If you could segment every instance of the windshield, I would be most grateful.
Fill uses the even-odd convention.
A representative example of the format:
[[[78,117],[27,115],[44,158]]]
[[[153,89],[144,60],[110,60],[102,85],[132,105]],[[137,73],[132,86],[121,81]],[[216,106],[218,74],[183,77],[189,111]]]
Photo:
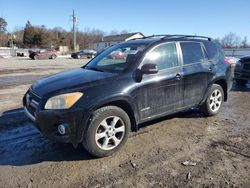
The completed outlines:
[[[125,70],[128,66],[140,53],[140,52],[144,50],[145,46],[145,44],[139,44],[123,43],[125,44],[116,45],[107,49],[100,54],[88,64],[87,64],[85,68],[88,69],[105,72],[121,72]]]

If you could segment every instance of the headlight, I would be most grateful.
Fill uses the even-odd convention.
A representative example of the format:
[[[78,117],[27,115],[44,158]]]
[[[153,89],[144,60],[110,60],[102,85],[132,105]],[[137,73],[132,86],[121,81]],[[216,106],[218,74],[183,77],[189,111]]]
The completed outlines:
[[[45,109],[68,109],[72,106],[82,97],[83,93],[77,92],[73,92],[75,93],[69,93],[55,96],[51,98],[46,102]]]
[[[242,64],[240,61],[236,61],[236,65],[239,66],[243,65]]]

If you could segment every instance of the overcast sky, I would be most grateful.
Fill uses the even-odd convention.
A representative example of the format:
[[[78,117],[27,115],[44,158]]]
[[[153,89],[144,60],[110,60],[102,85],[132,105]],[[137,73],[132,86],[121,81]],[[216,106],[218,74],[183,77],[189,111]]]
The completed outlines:
[[[28,20],[35,25],[44,25],[50,28],[57,27],[61,27],[67,30],[71,29],[72,25],[70,17],[72,13],[72,9],[75,9],[78,20],[78,29],[83,31],[86,27],[100,29],[106,32],[113,30],[127,30],[133,32],[141,32],[146,35],[157,34],[190,34],[205,35],[213,37],[221,37],[232,31],[242,37],[247,36],[250,41],[250,15],[249,11],[250,5],[250,0],[209,0],[205,1],[199,0],[128,0],[93,0],[89,1],[85,0],[61,0],[59,1],[45,0],[36,1],[28,0],[23,1],[19,0],[0,0],[0,16],[6,19],[8,23],[8,30],[12,31],[17,27],[23,27]]]

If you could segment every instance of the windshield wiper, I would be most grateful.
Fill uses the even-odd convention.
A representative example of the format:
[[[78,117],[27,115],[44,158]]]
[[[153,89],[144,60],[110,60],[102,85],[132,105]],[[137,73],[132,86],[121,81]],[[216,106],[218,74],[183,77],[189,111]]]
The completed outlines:
[[[95,67],[86,67],[87,69],[101,72],[105,72],[104,71]]]

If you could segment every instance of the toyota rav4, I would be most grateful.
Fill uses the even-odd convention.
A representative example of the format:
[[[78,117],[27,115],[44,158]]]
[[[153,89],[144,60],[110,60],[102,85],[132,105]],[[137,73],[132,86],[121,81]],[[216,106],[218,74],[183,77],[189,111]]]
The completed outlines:
[[[23,101],[25,112],[44,136],[60,142],[72,143],[75,147],[81,142],[88,152],[97,157],[102,157],[110,155],[121,148],[127,140],[130,131],[136,131],[141,123],[173,113],[195,107],[200,108],[205,115],[210,116],[217,114],[221,109],[223,102],[228,100],[228,92],[231,87],[232,78],[230,65],[226,62],[222,48],[211,38],[200,36],[176,35],[159,35],[126,41],[113,46],[103,51],[83,67],[64,72],[39,80],[33,84],[24,96]],[[127,53],[123,58],[110,58],[113,53],[118,51]]]

